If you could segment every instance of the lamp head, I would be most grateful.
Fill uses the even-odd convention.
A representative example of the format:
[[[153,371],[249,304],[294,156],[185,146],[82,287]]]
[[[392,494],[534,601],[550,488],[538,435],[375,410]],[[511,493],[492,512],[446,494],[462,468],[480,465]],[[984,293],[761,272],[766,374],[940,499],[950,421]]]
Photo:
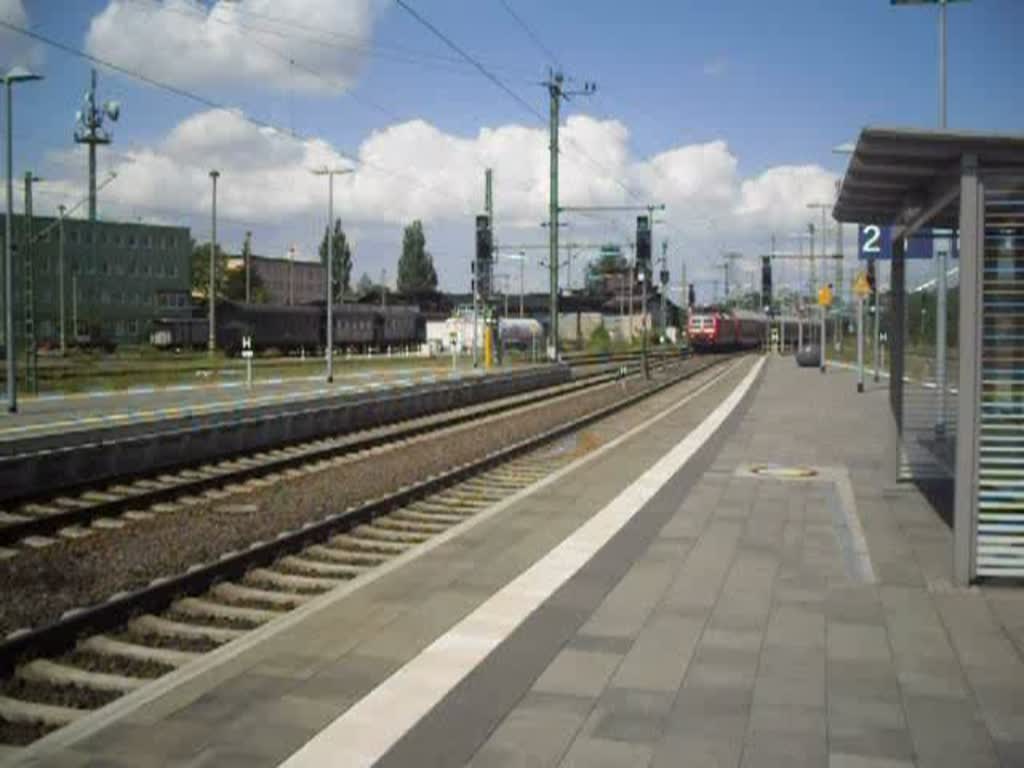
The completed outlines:
[[[12,68],[4,75],[2,79],[5,83],[10,84],[17,82],[24,82],[43,79],[42,76],[33,73],[23,66],[17,65]]]

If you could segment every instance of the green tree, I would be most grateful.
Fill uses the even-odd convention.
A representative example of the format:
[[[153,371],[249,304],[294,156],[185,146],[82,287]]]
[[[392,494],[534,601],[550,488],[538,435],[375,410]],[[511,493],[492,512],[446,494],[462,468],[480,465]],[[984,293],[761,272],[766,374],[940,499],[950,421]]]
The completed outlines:
[[[218,289],[225,298],[234,301],[245,302],[245,269],[244,262],[238,269],[228,269],[222,287]],[[253,303],[267,303],[268,295],[259,273],[253,271],[250,283],[251,293],[251,299]]]
[[[351,287],[352,258],[351,250],[341,224],[340,218],[335,220],[333,236],[333,282],[332,295],[335,302],[339,301],[344,294],[349,292]],[[326,228],[319,247],[320,263],[326,267],[328,254],[328,229]]]
[[[435,290],[437,286],[437,276],[430,253],[425,248],[425,238],[421,221],[415,219],[404,231],[402,252],[399,262],[397,288],[400,293],[412,293]]]
[[[208,298],[210,275],[209,271],[210,259],[210,242],[198,243],[193,239],[192,244],[191,277],[192,292],[204,298]],[[216,296],[221,297],[226,296],[227,268],[228,257],[218,243],[215,253],[215,288]]]

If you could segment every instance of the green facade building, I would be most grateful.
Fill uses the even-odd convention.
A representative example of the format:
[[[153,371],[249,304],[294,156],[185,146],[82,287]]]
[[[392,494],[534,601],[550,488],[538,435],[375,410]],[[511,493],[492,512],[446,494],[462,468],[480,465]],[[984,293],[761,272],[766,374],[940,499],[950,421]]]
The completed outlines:
[[[189,312],[191,238],[189,228],[103,221],[96,222],[67,218],[63,222],[64,257],[65,336],[69,347],[79,338],[103,339],[122,344],[146,343],[153,319]],[[30,223],[25,216],[13,216],[14,271],[14,312],[16,336],[20,347],[30,332],[40,347],[57,347],[60,335],[60,257],[61,225],[57,218],[34,216]],[[0,215],[0,257],[3,253],[5,216]],[[26,293],[31,282],[31,311],[26,312]],[[29,243],[27,258],[31,263],[31,274],[27,271],[25,243]],[[5,297],[0,291],[0,311]]]

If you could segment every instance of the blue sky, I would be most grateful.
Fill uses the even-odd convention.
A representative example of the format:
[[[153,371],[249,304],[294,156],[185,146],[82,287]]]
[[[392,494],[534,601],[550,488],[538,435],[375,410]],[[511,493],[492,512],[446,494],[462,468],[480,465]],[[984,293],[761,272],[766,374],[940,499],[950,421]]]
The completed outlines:
[[[564,114],[586,114],[598,122],[616,120],[629,132],[622,142],[628,167],[679,148],[723,141],[735,165],[734,188],[774,168],[817,167],[824,173],[841,173],[845,160],[829,151],[868,123],[933,127],[936,123],[937,9],[931,6],[891,8],[887,0],[779,0],[775,2],[686,0],[626,4],[610,1],[507,0],[573,78],[597,82],[597,96],[572,100]],[[423,120],[443,136],[475,140],[483,128],[521,125],[541,130],[544,124],[470,67],[395,4],[386,0],[359,0],[370,5],[372,24],[351,94],[267,86],[257,78],[228,83],[217,70],[184,86],[210,99],[341,149],[359,150],[372,134],[408,120]],[[1024,3],[1019,0],[974,0],[949,7],[949,123],[951,128],[1024,132],[1023,48]],[[539,84],[550,62],[497,0],[409,0],[410,4],[458,44],[468,50],[543,115],[547,110],[547,96]],[[66,158],[54,168],[54,155],[70,149],[74,112],[88,79],[89,63],[48,48],[37,65],[47,80],[18,90],[16,105],[17,173],[29,163],[58,175],[68,170]],[[101,74],[101,97],[123,101],[123,118],[115,128],[114,153],[143,153],[164,141],[173,128],[206,108],[116,74]],[[112,0],[20,0],[33,30],[81,49],[90,23]],[[721,205],[713,243],[690,231],[696,252],[762,240],[794,223],[776,210],[771,219],[737,215],[737,202],[724,199],[695,203],[695,207]],[[424,219],[435,231],[443,280],[456,288],[466,241],[464,216],[424,206]],[[368,271],[391,258],[386,253],[400,237],[400,224],[354,214],[351,218],[366,246]],[[258,208],[238,205],[238,219],[279,232],[266,238],[277,248],[287,239],[311,239],[318,225],[266,220]],[[200,208],[178,199],[161,206],[158,194],[149,203],[165,217],[201,222]],[[156,51],[173,35],[166,27],[153,26],[125,43]],[[292,25],[274,25],[282,38],[310,35],[298,17]],[[425,178],[437,171],[406,160],[398,170]],[[594,234],[606,237],[631,226],[627,216]],[[588,144],[602,166],[616,147]],[[519,192],[503,189],[498,175],[498,204]],[[666,215],[672,219],[688,201],[683,194]],[[154,0],[119,0],[124,5],[154,5]],[[330,37],[339,45],[353,43],[353,37]],[[117,51],[97,51],[114,59]],[[507,232],[516,239],[529,232]]]

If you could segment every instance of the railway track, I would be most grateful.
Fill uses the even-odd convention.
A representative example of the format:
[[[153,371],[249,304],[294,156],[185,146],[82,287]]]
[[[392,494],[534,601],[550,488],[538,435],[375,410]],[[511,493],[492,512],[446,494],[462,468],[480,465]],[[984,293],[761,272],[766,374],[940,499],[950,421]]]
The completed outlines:
[[[96,606],[67,613],[56,623],[7,636],[0,644],[0,669],[9,674],[0,685],[0,744],[23,745],[64,726],[235,639],[364,574],[466,520],[509,495],[534,484],[571,460],[559,440],[640,400],[723,363],[729,358],[687,362],[661,382],[564,424],[379,499],[334,514],[238,552],[227,553],[215,562],[196,564],[181,574],[157,580],[133,593],[116,595]]]
[[[13,557],[26,547],[39,548],[53,544],[57,537],[72,539],[88,536],[98,528],[118,527],[117,517],[145,515],[148,508],[165,505],[156,511],[168,511],[175,503],[187,503],[198,496],[292,470],[302,466],[369,451],[384,445],[400,443],[420,435],[602,385],[618,377],[618,372],[608,372],[606,366],[599,366],[571,382],[450,411],[396,422],[335,437],[314,440],[248,455],[242,455],[212,464],[187,467],[174,472],[136,478],[123,482],[104,483],[72,494],[33,498],[0,510],[0,557]]]

